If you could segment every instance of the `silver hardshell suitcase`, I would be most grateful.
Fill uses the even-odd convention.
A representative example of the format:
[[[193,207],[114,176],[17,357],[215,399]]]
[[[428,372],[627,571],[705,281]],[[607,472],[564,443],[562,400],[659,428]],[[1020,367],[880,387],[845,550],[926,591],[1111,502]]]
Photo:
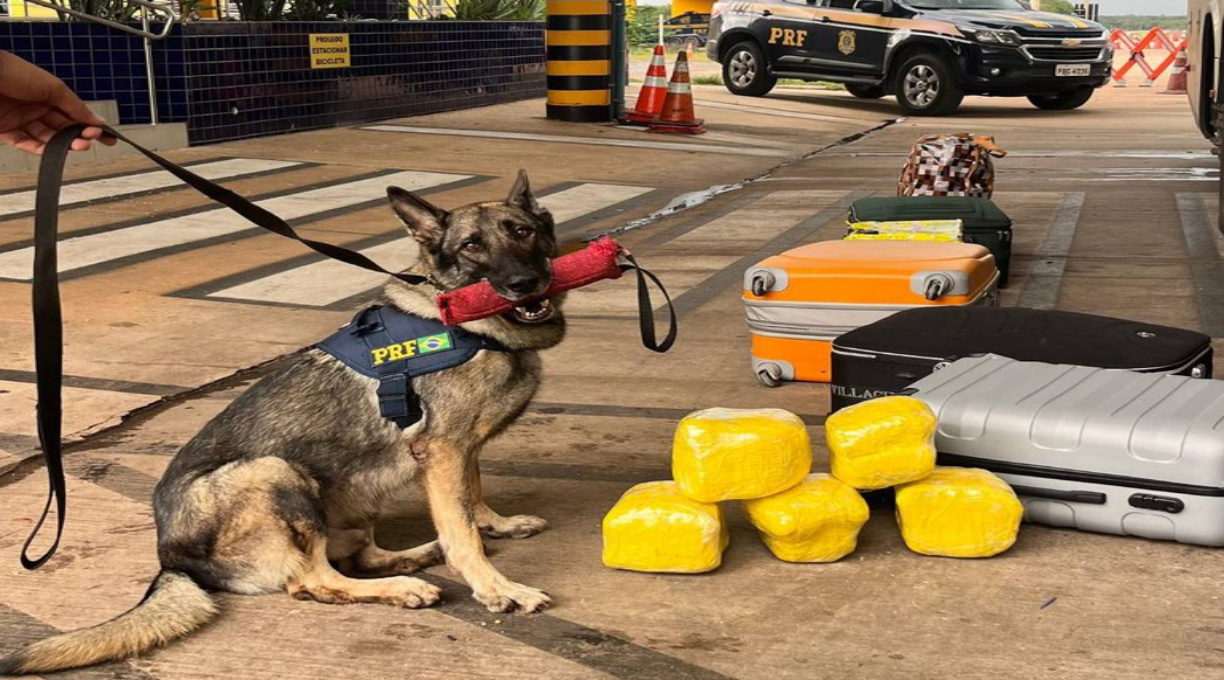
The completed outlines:
[[[1106,369],[1016,361],[991,354],[954,361],[912,385],[908,392],[927,403],[938,416],[936,443],[940,464],[989,469],[1011,484],[1025,505],[1027,520],[1042,524],[1217,547],[1224,546],[1224,381]]]

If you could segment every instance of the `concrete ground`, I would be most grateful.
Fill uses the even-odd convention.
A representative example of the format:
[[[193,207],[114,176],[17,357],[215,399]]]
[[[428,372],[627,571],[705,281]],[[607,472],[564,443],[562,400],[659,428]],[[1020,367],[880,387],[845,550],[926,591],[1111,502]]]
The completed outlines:
[[[550,591],[556,608],[535,616],[489,614],[446,567],[427,576],[445,588],[445,601],[424,612],[300,602],[284,597],[220,596],[225,614],[206,629],[160,651],[65,677],[107,678],[603,678],[1224,678],[1224,618],[1218,593],[1220,551],[1025,525],[1014,549],[988,561],[929,558],[907,552],[888,513],[873,516],[854,555],[832,565],[794,565],[773,559],[733,504],[728,507],[733,537],[720,570],[696,577],[617,572],[600,566],[600,518],[636,482],[668,478],[671,432],[684,413],[709,406],[785,408],[805,416],[817,447],[816,470],[827,469],[821,426],[829,398],[822,384],[762,388],[752,378],[738,289],[745,266],[798,244],[840,236],[847,202],[865,195],[890,195],[909,146],[922,133],[968,130],[992,135],[1012,154],[997,163],[996,201],[1016,220],[1016,256],[1004,303],[1102,313],[1200,329],[1224,339],[1216,161],[1193,126],[1184,98],[1133,87],[1105,89],[1079,112],[1040,112],[1021,100],[971,99],[957,118],[899,120],[892,101],[856,101],[844,93],[781,88],[765,99],[735,99],[716,87],[695,87],[697,106],[712,132],[699,138],[660,137],[635,130],[545,122],[542,101],[390,122],[390,127],[328,130],[178,151],[177,162],[246,159],[209,167],[231,187],[297,219],[308,235],[361,246],[390,264],[403,260],[396,228],[379,195],[387,182],[423,188],[443,207],[504,195],[517,168],[526,167],[569,239],[606,231],[694,198],[694,191],[744,184],[626,233],[622,240],[668,284],[680,315],[681,337],[673,352],[657,357],[639,346],[631,282],[604,282],[570,296],[571,338],[545,356],[546,384],[528,413],[484,454],[485,492],[494,509],[547,517],[551,529],[526,541],[489,541],[495,564],[512,578]],[[28,270],[31,220],[19,191],[32,187],[32,176],[0,177],[0,239],[0,499],[0,652],[60,630],[96,624],[134,605],[157,569],[149,494],[175,450],[264,371],[348,320],[377,282],[311,259],[294,243],[243,229],[187,190],[158,188],[145,163],[125,161],[71,171],[79,184],[62,219],[66,340],[69,518],[60,555],[38,572],[23,572],[16,559],[46,491],[34,437]],[[387,547],[408,547],[433,536],[424,505],[378,532]]]

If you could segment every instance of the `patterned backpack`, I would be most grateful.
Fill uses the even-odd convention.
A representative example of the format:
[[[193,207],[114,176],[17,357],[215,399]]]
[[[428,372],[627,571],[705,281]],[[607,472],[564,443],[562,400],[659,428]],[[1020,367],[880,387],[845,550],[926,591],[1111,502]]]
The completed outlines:
[[[993,137],[960,133],[948,135],[929,135],[917,140],[901,173],[897,196],[961,196],[990,198],[993,192],[994,174],[992,157],[1004,157],[1007,152],[995,144]]]

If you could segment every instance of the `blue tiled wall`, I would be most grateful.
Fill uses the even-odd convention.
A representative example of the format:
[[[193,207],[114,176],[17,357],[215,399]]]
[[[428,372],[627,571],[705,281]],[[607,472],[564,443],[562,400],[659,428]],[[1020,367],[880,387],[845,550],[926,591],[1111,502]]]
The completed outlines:
[[[95,24],[39,21],[0,21],[0,46],[55,73],[85,100],[116,100],[119,104],[121,121],[131,123],[149,122],[150,116],[143,40],[107,27]],[[164,121],[183,121],[187,119],[186,84],[180,76],[168,68],[177,58],[182,63],[182,35],[176,31],[171,37],[154,43],[156,78],[159,94],[159,113]]]
[[[199,22],[176,28],[169,38],[154,43],[154,61],[160,119],[169,122],[187,122],[192,145],[493,104],[541,96],[545,93],[544,25],[533,22],[467,22],[463,21],[324,23],[296,22]],[[0,21],[0,45],[56,73],[86,100],[117,99],[124,124],[150,121],[143,41],[99,25],[71,22]],[[349,33],[352,68],[311,70],[307,37],[312,33]]]

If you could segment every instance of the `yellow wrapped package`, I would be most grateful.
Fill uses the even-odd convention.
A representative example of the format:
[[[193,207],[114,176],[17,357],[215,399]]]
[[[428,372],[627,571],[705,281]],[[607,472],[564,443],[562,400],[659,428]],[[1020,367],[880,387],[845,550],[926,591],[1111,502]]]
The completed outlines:
[[[907,396],[889,396],[858,403],[830,415],[825,426],[830,455],[830,467],[834,477],[860,490],[880,489],[924,478],[934,469],[936,453],[933,441],[937,418],[923,401]]]
[[[680,421],[674,437],[672,467],[674,478],[681,491],[695,500],[710,503],[728,500],[744,500],[766,497],[788,489],[798,483],[811,471],[812,454],[809,436],[802,420],[794,414],[781,409],[761,409],[749,410],[713,408],[691,413]]]
[[[844,240],[901,240],[924,241],[958,242],[963,240],[962,220],[958,219],[948,220],[877,221],[851,222]]]
[[[673,481],[658,481],[636,485],[627,491],[605,517],[602,524],[604,565],[612,568],[650,572],[695,573],[710,571],[720,566],[722,553],[730,541],[720,506],[695,501],[681,493]]]
[[[1015,542],[1024,510],[1022,504],[1008,484],[987,470],[952,467],[939,467],[925,479],[899,486],[896,491],[896,514],[903,538],[909,549],[921,554],[954,557],[989,557],[1007,550]]]
[[[749,521],[761,532],[764,543],[777,558],[790,562],[833,562],[853,552],[856,546],[858,533],[869,517],[868,505],[855,489],[827,474],[813,473],[795,487],[767,498],[745,501],[744,505]]]

